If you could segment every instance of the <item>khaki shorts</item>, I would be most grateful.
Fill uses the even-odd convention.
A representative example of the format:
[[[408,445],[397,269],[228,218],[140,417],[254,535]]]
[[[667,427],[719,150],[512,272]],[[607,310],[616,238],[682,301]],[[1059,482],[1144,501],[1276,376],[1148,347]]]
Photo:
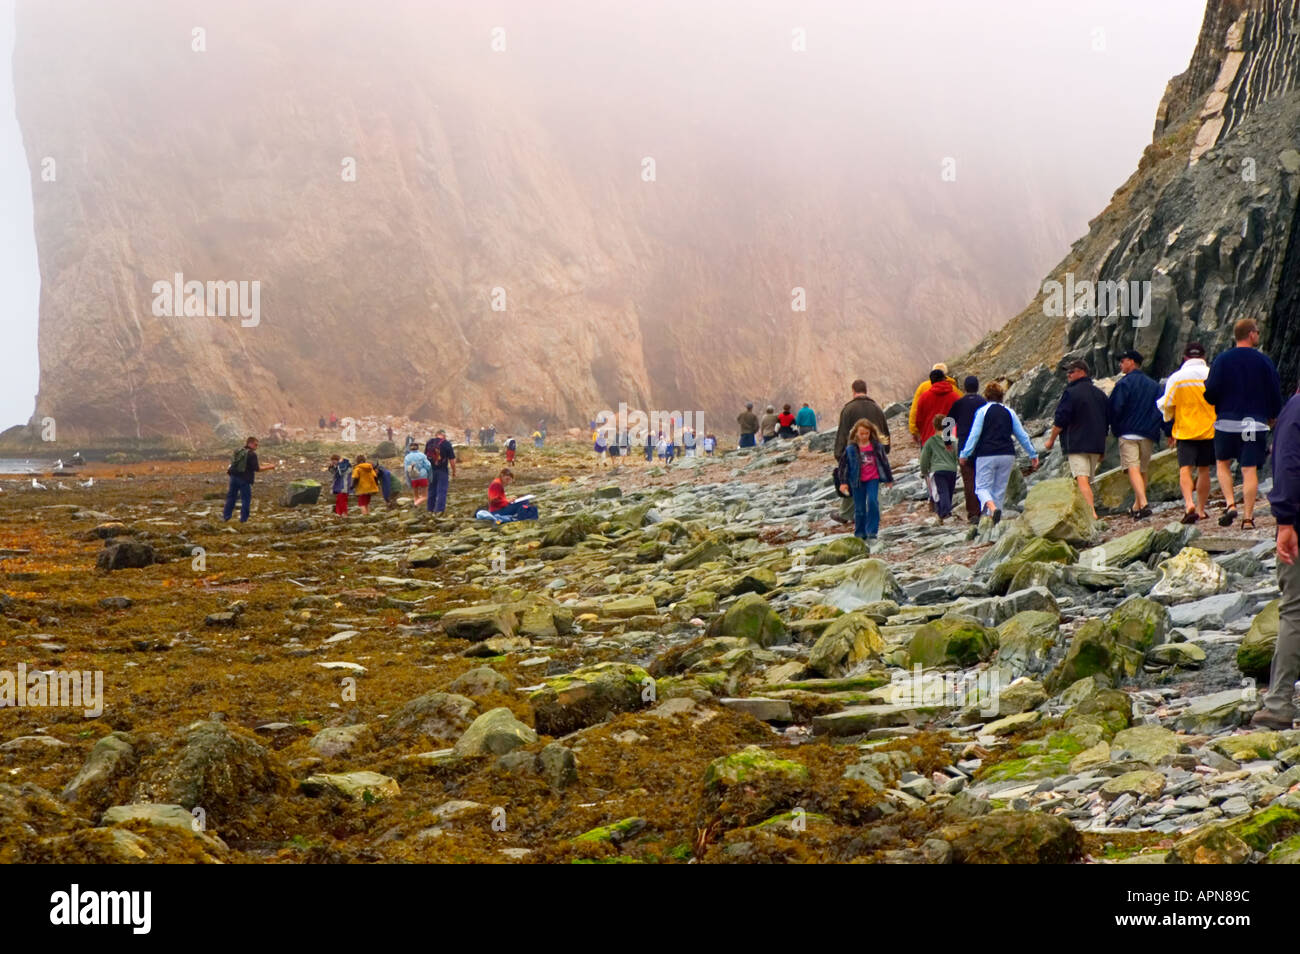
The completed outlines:
[[[1101,460],[1101,455],[1095,454],[1068,454],[1068,459],[1071,475],[1075,477],[1086,477],[1090,479],[1095,475]]]
[[[1149,439],[1136,440],[1119,438],[1120,464],[1121,468],[1126,470],[1136,466],[1142,474],[1148,473],[1150,460],[1153,448],[1153,441]]]

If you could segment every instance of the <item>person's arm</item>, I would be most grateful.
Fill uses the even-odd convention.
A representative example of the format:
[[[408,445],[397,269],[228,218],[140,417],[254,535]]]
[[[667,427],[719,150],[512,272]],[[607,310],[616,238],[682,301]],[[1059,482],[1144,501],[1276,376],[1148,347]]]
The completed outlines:
[[[968,460],[972,455],[981,435],[982,427],[987,410],[990,405],[986,403],[978,408],[973,418],[966,442],[959,455],[961,461]]]
[[[1114,429],[1119,427],[1126,409],[1126,397],[1127,389],[1124,385],[1125,378],[1121,378],[1114,387],[1107,403],[1108,429]],[[1115,437],[1121,436],[1116,429]]]
[[[1220,391],[1223,385],[1224,374],[1222,368],[1224,355],[1220,355],[1211,365],[1205,383],[1203,397],[1206,402],[1212,406],[1216,406],[1221,398]]]
[[[1008,408],[1012,421],[1013,434],[1031,459],[1031,464],[1036,467],[1038,462],[1038,453],[1015,411]]]
[[[1051,433],[1045,443],[1044,450],[1049,452],[1053,447],[1057,438],[1070,423],[1072,412],[1069,389],[1067,388],[1060,400],[1054,413],[1053,426]],[[1016,414],[1012,411],[1014,419]]]
[[[929,470],[929,466],[932,461],[933,453],[932,442],[928,441],[923,445],[919,459],[919,469],[923,480],[928,478]]]
[[[927,380],[918,385],[914,392],[913,399],[910,406],[909,411],[908,423],[909,431],[914,437],[919,437],[919,429],[917,424],[918,416],[918,404],[925,389],[927,389],[929,382]]]
[[[1296,524],[1300,511],[1300,414],[1293,413],[1289,415],[1282,411],[1282,425],[1275,436],[1274,448],[1273,489],[1269,496],[1269,501],[1277,526],[1276,552],[1279,560],[1291,566],[1299,556]],[[1300,398],[1292,398],[1293,406]]]

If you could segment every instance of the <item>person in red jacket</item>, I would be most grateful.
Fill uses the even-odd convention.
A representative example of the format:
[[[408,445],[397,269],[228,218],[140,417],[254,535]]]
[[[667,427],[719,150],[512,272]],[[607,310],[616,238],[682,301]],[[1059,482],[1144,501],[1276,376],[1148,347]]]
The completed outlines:
[[[506,497],[505,487],[515,479],[512,470],[508,468],[503,468],[489,486],[488,491],[488,511],[496,516],[514,516],[520,519],[536,519],[537,513],[529,501],[511,501]]]
[[[919,427],[920,441],[922,445],[935,433],[933,422],[936,415],[942,418],[946,418],[952,406],[960,398],[955,387],[943,371],[937,369],[930,372],[930,387],[921,394],[917,401],[916,418]]]

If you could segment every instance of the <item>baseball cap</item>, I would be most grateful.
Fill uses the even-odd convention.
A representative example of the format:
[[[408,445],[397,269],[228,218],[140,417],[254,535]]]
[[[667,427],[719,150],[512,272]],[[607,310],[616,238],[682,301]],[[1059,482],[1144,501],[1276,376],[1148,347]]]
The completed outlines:
[[[1143,355],[1135,349],[1128,349],[1120,355],[1120,359],[1129,359],[1140,365],[1143,361]]]
[[[1199,342],[1191,342],[1184,348],[1184,358],[1204,358],[1206,353],[1204,346]]]

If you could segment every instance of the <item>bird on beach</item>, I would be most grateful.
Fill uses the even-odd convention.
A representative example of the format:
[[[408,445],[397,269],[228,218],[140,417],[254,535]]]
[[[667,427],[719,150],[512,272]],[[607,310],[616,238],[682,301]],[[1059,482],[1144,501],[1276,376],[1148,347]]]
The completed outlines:
[[[81,487],[88,488],[93,487],[94,483],[94,478],[92,477],[85,481],[78,484]]]
[[[46,486],[40,483],[33,476],[31,483],[32,489],[43,490],[49,489]]]
[[[69,489],[66,484],[61,481],[57,482],[57,488],[61,490],[65,490]]]
[[[64,469],[64,464],[61,458],[56,461],[55,466],[55,470],[60,470]]]

